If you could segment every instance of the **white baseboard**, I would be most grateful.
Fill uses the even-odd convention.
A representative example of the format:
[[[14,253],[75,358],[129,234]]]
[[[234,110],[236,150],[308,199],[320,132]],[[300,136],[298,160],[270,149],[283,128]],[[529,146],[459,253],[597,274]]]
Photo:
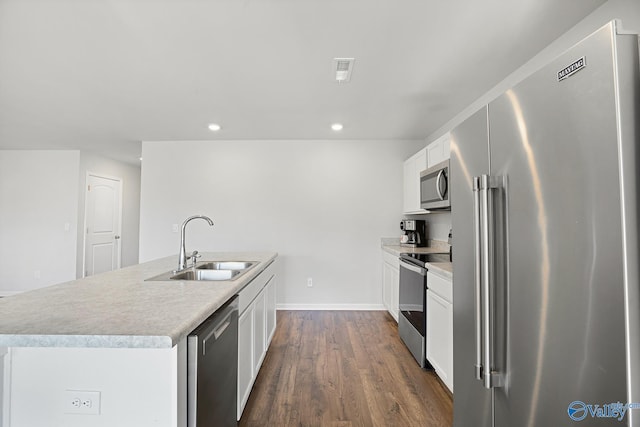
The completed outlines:
[[[355,311],[384,311],[387,309],[381,304],[277,304],[277,310],[332,310]]]

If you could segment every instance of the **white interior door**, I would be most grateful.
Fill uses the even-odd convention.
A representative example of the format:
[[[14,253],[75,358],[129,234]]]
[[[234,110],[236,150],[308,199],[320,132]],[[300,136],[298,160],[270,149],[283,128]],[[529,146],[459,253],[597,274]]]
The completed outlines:
[[[122,209],[121,197],[122,183],[120,179],[87,174],[87,191],[85,201],[85,249],[84,276],[88,276],[120,268],[121,250],[121,239],[120,241]]]

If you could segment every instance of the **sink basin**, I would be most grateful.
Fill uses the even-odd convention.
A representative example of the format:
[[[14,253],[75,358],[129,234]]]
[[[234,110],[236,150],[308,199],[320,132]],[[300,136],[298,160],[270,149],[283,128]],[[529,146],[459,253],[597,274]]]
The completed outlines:
[[[196,264],[196,269],[199,270],[244,270],[249,268],[256,264],[256,262],[234,261],[215,261],[211,262],[204,262]]]
[[[205,261],[199,263],[195,266],[178,272],[170,271],[145,280],[148,281],[168,281],[172,280],[181,281],[214,281],[235,280],[250,269],[257,264],[257,262],[245,261]]]
[[[207,281],[226,280],[231,280],[241,274],[241,270],[219,269],[192,269],[183,271],[172,276],[168,279],[175,280],[203,280]]]

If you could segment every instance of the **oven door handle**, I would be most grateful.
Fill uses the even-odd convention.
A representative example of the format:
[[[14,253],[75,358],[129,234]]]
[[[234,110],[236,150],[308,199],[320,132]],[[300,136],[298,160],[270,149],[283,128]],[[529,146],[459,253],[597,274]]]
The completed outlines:
[[[427,270],[421,267],[416,266],[409,263],[401,259],[400,260],[400,266],[414,272],[419,274],[422,276],[426,276]]]

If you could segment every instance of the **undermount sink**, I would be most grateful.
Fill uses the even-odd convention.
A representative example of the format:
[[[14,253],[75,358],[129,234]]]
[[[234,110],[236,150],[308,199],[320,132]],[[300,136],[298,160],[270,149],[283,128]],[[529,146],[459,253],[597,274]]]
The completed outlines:
[[[236,261],[206,261],[195,264],[197,265],[178,272],[170,271],[145,280],[148,281],[166,281],[170,280],[183,281],[216,281],[235,280],[253,267],[258,262]]]

